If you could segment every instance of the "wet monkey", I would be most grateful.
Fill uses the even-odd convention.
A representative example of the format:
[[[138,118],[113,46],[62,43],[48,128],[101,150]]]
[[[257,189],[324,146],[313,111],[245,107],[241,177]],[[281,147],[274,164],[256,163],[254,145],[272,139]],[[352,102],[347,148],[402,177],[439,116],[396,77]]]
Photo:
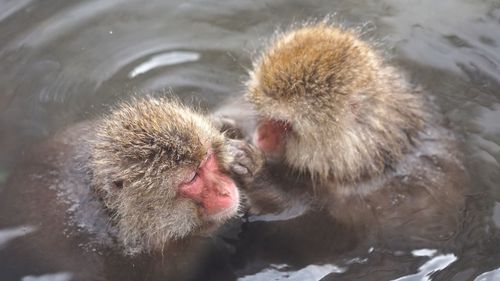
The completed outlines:
[[[13,270],[5,273],[15,279],[22,273],[45,274],[47,270],[72,272],[74,280],[92,280],[107,277],[118,278],[175,278],[186,279],[197,274],[198,263],[218,259],[210,256],[210,238],[223,224],[236,215],[241,202],[237,184],[260,167],[245,164],[247,144],[240,141],[230,141],[216,129],[209,118],[171,98],[144,97],[121,103],[103,117],[71,126],[27,153],[24,168],[9,177],[6,189],[2,190],[0,227],[5,228],[24,227],[26,236],[7,244],[7,252],[14,253],[6,257],[0,256],[3,264]],[[5,207],[8,201],[20,202],[14,209]],[[22,265],[30,268],[17,271]]]
[[[386,63],[380,54],[354,31],[322,22],[307,24],[275,36],[254,63],[246,87],[245,98],[250,107],[247,116],[253,123],[240,116],[232,117],[224,107],[215,113],[224,123],[260,148],[266,158],[266,165],[246,190],[252,210],[256,213],[277,213],[293,205],[296,198],[302,196],[315,205],[328,211],[337,221],[380,235],[388,240],[404,237],[416,241],[442,239],[453,234],[463,201],[466,176],[457,147],[457,141],[451,132],[439,125],[442,121],[431,102],[426,99],[425,92],[407,82],[400,70]]]
[[[92,183],[107,209],[112,210],[120,238],[126,245],[138,246],[147,250],[161,249],[168,243],[194,234],[212,230],[236,214],[239,204],[239,194],[234,181],[230,176],[230,164],[234,159],[232,149],[224,137],[215,129],[207,118],[198,114],[176,102],[159,99],[144,99],[124,104],[101,121],[96,130],[95,138],[90,141],[90,168],[92,175]]]

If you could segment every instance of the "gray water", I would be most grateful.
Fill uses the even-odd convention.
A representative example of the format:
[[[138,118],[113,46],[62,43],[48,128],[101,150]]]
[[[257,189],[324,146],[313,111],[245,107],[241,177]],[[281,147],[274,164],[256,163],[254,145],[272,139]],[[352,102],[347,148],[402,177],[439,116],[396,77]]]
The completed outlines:
[[[221,1],[133,1],[1,0],[0,5],[0,194],[10,175],[24,168],[17,162],[30,147],[48,138],[63,127],[95,116],[106,106],[137,92],[170,91],[186,100],[210,109],[228,98],[242,93],[247,70],[260,47],[275,29],[308,19],[333,15],[334,20],[348,26],[362,26],[368,38],[373,38],[392,62],[407,71],[413,82],[421,85],[432,94],[447,120],[447,124],[461,141],[466,156],[465,163],[472,182],[465,215],[469,218],[453,252],[444,252],[434,249],[417,249],[407,252],[383,252],[370,248],[364,253],[349,254],[333,259],[315,256],[316,249],[295,249],[295,256],[278,252],[261,257],[249,244],[229,253],[231,279],[252,280],[318,280],[322,278],[337,280],[500,280],[500,167],[500,2],[492,0],[435,0],[325,1]],[[29,233],[37,233],[35,228],[0,224],[0,280],[67,280],[71,280],[73,273],[55,268],[47,269],[31,257],[24,265],[22,258],[9,263],[9,258],[37,254],[41,260],[50,258],[55,253],[22,252],[22,248],[11,246]],[[258,228],[249,223],[248,227],[252,235]],[[8,202],[14,206],[24,202]],[[108,267],[120,266],[109,262]]]

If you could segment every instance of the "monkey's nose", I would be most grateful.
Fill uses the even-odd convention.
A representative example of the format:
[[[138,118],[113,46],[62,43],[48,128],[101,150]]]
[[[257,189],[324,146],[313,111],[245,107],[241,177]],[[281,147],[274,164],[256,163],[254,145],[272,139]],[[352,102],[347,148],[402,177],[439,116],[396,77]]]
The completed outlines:
[[[225,177],[219,176],[217,176],[212,179],[209,186],[208,187],[208,192],[212,192],[217,196],[230,196],[231,194],[230,190],[229,190],[228,186],[232,184],[232,181]]]

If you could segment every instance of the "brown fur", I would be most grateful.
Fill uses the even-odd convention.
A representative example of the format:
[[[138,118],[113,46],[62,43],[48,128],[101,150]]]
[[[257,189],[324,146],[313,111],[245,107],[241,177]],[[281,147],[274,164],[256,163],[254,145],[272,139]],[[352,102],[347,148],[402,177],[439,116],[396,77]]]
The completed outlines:
[[[204,231],[222,222],[204,217],[195,203],[188,199],[177,197],[177,188],[189,173],[197,169],[209,149],[216,151],[219,158],[224,156],[221,151],[225,138],[212,125],[210,120],[173,100],[147,98],[120,104],[112,113],[98,121],[94,136],[90,140],[90,168],[92,176],[92,185],[112,213],[112,218],[118,229],[119,238],[130,248],[138,248],[139,250],[160,249],[169,242],[181,239]]]
[[[383,61],[371,47],[358,39],[354,32],[332,27],[324,23],[307,26],[278,36],[255,63],[248,85],[247,97],[261,115],[271,119],[286,120],[292,123],[294,133],[290,135],[286,144],[285,160],[288,165],[296,169],[308,172],[324,180],[333,179],[338,182],[348,182],[382,174],[387,164],[397,162],[407,150],[417,133],[422,130],[425,114],[422,108],[422,100],[392,67],[385,65]]]
[[[248,90],[245,96],[257,112],[248,114],[248,118],[281,120],[290,124],[292,128],[284,138],[284,151],[282,157],[277,159],[271,154],[265,166],[246,191],[252,210],[257,213],[278,212],[297,204],[325,207],[334,218],[343,223],[376,233],[392,241],[403,238],[419,241],[435,241],[449,237],[457,229],[464,196],[463,191],[467,178],[460,159],[455,138],[448,130],[439,126],[440,120],[433,107],[425,98],[422,91],[409,85],[397,69],[385,63],[382,57],[369,45],[361,40],[356,32],[335,27],[325,23],[311,24],[277,35],[254,63],[247,86]],[[229,120],[233,119],[236,127],[242,132],[249,131],[236,122],[243,117],[231,118],[229,111],[222,108],[215,114]]]
[[[209,147],[218,159],[220,176],[229,173],[227,169],[236,164],[231,162],[240,150],[225,140],[224,135],[214,128],[210,119],[170,98],[166,99],[147,97],[120,104],[108,114],[94,119],[71,125],[45,140],[25,150],[2,187],[0,198],[0,229],[21,231],[18,238],[3,243],[0,258],[4,279],[19,280],[28,274],[41,275],[52,272],[71,272],[71,280],[222,280],[230,273],[227,244],[218,237],[211,237],[213,233],[227,235],[227,229],[218,228],[234,214],[234,208],[222,214],[208,215],[193,202],[175,195],[178,182],[186,179],[184,172],[189,169],[190,176]]]

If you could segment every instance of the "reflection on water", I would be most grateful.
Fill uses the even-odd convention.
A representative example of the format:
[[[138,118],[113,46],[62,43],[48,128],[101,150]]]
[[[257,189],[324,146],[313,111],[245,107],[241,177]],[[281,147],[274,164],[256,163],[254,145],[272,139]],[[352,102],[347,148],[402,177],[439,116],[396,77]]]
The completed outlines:
[[[30,233],[36,230],[37,229],[31,226],[19,226],[21,227],[17,227],[5,229],[0,229],[0,249],[10,241],[16,238],[21,237]]]
[[[489,272],[486,272],[477,277],[474,281],[483,281],[496,280],[500,279],[500,268],[497,269]]]
[[[495,205],[493,213],[493,221],[496,227],[499,228],[500,228],[500,203],[496,202]]]
[[[409,275],[399,278],[398,278],[393,281],[405,281],[418,280],[427,281],[431,280],[430,278],[431,274],[435,272],[444,269],[458,258],[452,254],[448,254],[446,255],[439,255],[434,257],[421,266],[418,270],[419,272],[415,274]]]
[[[454,242],[454,249],[415,249],[409,252],[390,252],[375,245],[367,254],[365,247],[358,252],[349,238],[338,245],[324,245],[324,241],[314,241],[314,235],[297,236],[306,246],[273,253],[252,249],[252,245],[239,245],[257,238],[226,243],[228,248],[240,247],[245,255],[229,252],[231,262],[225,279],[260,280],[278,279],[295,280],[317,280],[321,278],[340,280],[497,280],[500,275],[500,239],[497,233],[500,226],[500,34],[500,3],[494,0],[399,1],[395,0],[372,1],[324,0],[311,3],[297,0],[235,1],[140,1],[124,0],[96,1],[56,1],[7,0],[0,3],[0,201],[8,176],[23,170],[18,161],[30,147],[49,137],[64,126],[99,114],[103,107],[134,92],[170,90],[185,100],[211,109],[226,98],[241,95],[247,70],[258,49],[277,26],[285,27],[293,22],[334,13],[335,19],[348,26],[365,25],[367,38],[374,38],[391,60],[409,72],[413,82],[420,84],[431,93],[445,115],[447,122],[463,143],[468,171],[473,179],[465,213],[466,223]],[[37,237],[43,242],[46,234],[35,232],[37,225],[22,227],[20,223],[4,223],[15,218],[14,207],[24,203],[4,199],[0,215],[0,276],[2,280],[70,280],[74,277],[68,268],[79,268],[106,280],[123,280],[114,270],[123,269],[127,279],[127,266],[112,258],[98,261],[82,258],[79,265],[68,257],[57,257],[58,251],[45,252],[22,245]],[[254,218],[242,226],[242,232],[253,233],[265,228],[266,224],[280,224],[282,219]],[[347,254],[336,256],[321,248],[337,250],[341,247]],[[257,246],[267,247],[266,241],[257,241]],[[58,264],[48,264],[54,255]]]
[[[4,1],[4,3],[2,3],[2,9],[0,12],[0,21],[3,20],[18,11],[25,7],[31,2],[33,1],[29,0],[22,0],[18,1],[12,0],[10,1]]]
[[[136,67],[128,76],[129,78],[133,78],[136,76],[157,68],[159,67],[171,65],[198,60],[200,56],[198,53],[190,52],[182,52],[179,51],[175,52],[171,52],[164,54],[157,55],[145,62]]]
[[[21,281],[69,281],[73,278],[71,273],[64,272],[62,273],[46,274],[39,276],[26,276],[21,279]]]
[[[270,265],[270,268],[263,270],[263,271],[250,276],[243,277],[238,279],[240,281],[265,280],[286,280],[293,281],[314,280],[318,280],[330,273],[341,273],[345,271],[345,269],[336,266],[332,264],[328,264],[326,265],[308,265],[302,269],[290,271],[286,270],[287,265]]]

